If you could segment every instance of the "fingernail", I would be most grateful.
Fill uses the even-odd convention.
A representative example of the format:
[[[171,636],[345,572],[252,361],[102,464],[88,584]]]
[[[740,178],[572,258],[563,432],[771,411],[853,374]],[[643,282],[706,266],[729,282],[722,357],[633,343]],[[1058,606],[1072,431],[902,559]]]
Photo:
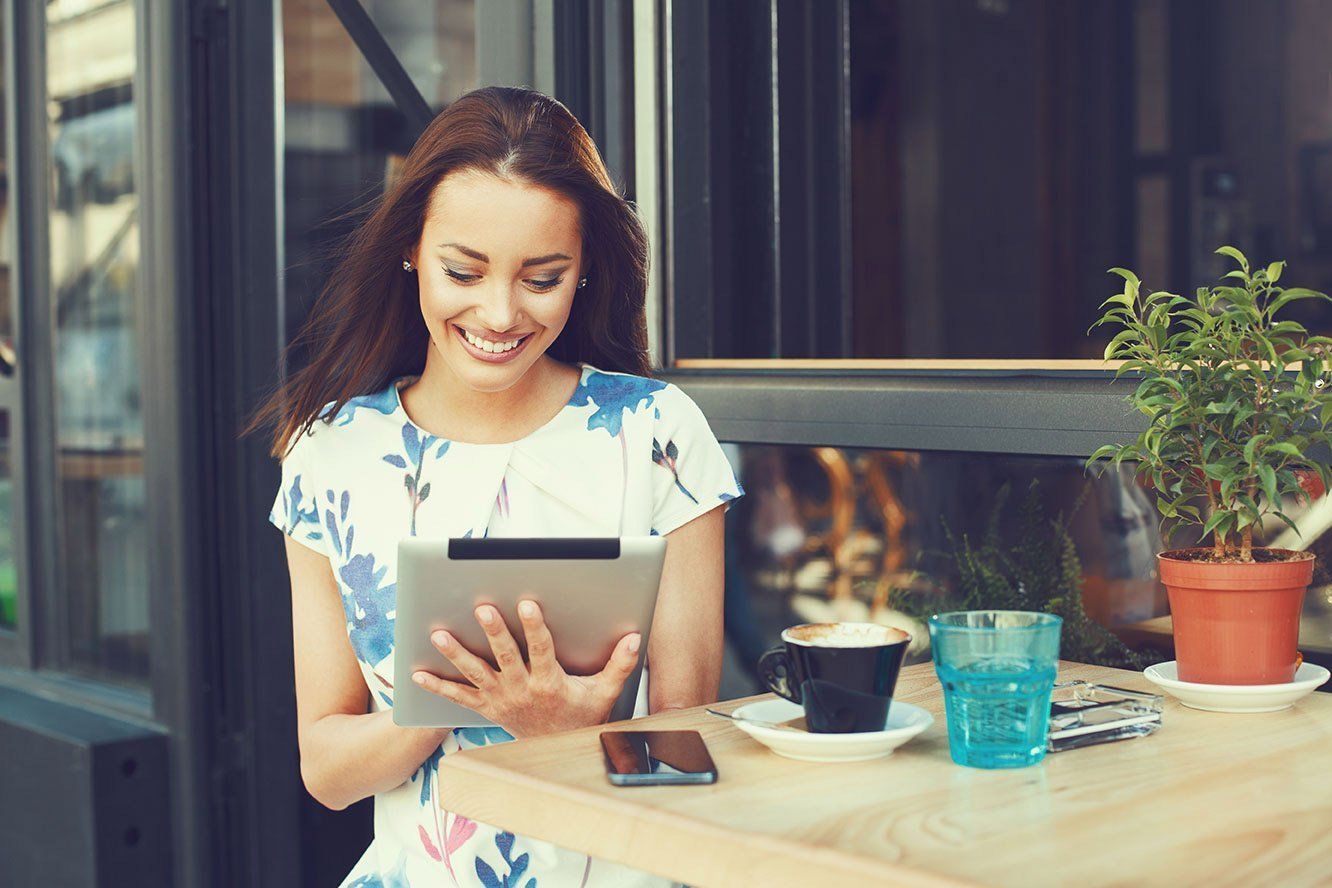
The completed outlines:
[[[630,639],[628,647],[630,653],[637,653],[639,649],[641,641],[641,635],[635,633]]]
[[[444,631],[438,631],[432,634],[432,640],[437,646],[446,648],[450,646],[452,640],[450,635]]]
[[[489,624],[494,620],[495,613],[492,607],[484,607],[479,610],[478,615],[482,623]]]
[[[533,602],[525,600],[519,603],[518,609],[522,616],[530,618],[536,616],[536,607]]]
[[[415,672],[412,676],[413,681],[419,685],[424,685],[426,680],[424,675]]]

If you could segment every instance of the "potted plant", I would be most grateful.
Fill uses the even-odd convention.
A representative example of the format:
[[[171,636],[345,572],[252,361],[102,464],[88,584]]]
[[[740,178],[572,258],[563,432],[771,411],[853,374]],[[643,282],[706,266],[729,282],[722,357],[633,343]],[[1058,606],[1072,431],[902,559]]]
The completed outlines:
[[[1129,400],[1149,421],[1135,442],[1100,447],[1087,462],[1136,460],[1138,476],[1152,485],[1167,537],[1184,526],[1196,526],[1211,545],[1160,552],[1158,562],[1171,607],[1179,678],[1184,681],[1218,684],[1262,684],[1291,682],[1299,662],[1297,644],[1300,610],[1315,564],[1312,553],[1255,546],[1255,533],[1269,516],[1299,531],[1284,509],[1311,500],[1306,484],[1329,481],[1329,467],[1313,458],[1314,449],[1329,445],[1329,389],[1324,380],[1332,338],[1310,335],[1300,322],[1277,318],[1283,308],[1298,300],[1329,298],[1310,289],[1279,287],[1284,262],[1253,268],[1240,250],[1227,246],[1215,251],[1237,263],[1217,287],[1199,288],[1192,298],[1161,291],[1146,293],[1135,273],[1121,268],[1110,269],[1124,280],[1123,291],[1102,303],[1104,314],[1096,324],[1120,327],[1105,350],[1106,360],[1123,359],[1115,375],[1136,374],[1142,379]]]

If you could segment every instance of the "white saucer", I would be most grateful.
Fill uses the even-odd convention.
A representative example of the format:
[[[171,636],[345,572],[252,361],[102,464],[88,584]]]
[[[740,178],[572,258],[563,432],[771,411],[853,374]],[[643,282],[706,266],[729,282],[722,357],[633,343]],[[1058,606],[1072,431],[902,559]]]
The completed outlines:
[[[908,703],[893,701],[890,706],[887,730],[846,734],[816,733],[768,728],[738,721],[732,723],[777,754],[792,759],[815,762],[849,762],[870,760],[889,755],[892,751],[928,728],[935,721],[928,711]],[[780,723],[803,716],[803,708],[780,697],[747,704],[732,711],[735,716]]]
[[[1285,710],[1329,680],[1330,674],[1326,668],[1306,662],[1300,665],[1293,681],[1289,683],[1258,685],[1221,685],[1186,682],[1178,680],[1176,661],[1171,661],[1151,666],[1144,670],[1145,677],[1192,709],[1220,712],[1248,713],[1271,712]]]

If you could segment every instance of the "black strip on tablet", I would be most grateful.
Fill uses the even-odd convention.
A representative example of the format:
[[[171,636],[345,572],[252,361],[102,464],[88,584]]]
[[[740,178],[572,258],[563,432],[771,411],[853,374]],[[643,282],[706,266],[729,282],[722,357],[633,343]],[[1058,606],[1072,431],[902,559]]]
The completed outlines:
[[[449,540],[448,553],[449,560],[493,560],[512,559],[547,560],[570,559],[617,559],[620,555],[620,538],[498,538],[453,538]]]

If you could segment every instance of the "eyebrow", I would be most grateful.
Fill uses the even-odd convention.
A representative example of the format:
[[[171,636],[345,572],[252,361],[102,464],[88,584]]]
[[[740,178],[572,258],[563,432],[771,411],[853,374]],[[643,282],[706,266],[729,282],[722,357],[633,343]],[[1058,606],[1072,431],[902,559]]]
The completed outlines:
[[[573,257],[557,252],[538,257],[530,258],[523,261],[520,267],[525,268],[560,259],[569,260]],[[489,257],[481,252],[457,243],[445,243],[438,246],[443,247],[451,247],[472,258],[482,262],[489,263]]]

